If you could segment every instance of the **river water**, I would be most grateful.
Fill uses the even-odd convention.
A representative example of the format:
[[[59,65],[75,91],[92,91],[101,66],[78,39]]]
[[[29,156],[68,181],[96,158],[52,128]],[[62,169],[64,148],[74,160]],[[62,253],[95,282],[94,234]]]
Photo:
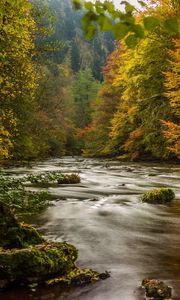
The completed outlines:
[[[39,216],[29,220],[32,224],[36,225],[47,238],[57,241],[66,241],[75,245],[79,251],[78,267],[90,267],[101,272],[106,270],[111,272],[111,277],[106,280],[80,288],[68,289],[62,292],[58,286],[46,289],[40,289],[33,293],[22,290],[10,291],[0,295],[1,300],[58,300],[62,299],[73,300],[139,300],[144,299],[138,288],[144,278],[153,277],[163,280],[173,287],[174,299],[180,299],[180,166],[174,165],[131,163],[123,163],[116,161],[106,161],[102,160],[65,157],[61,159],[54,159],[39,163],[30,168],[13,168],[8,171],[19,176],[23,174],[57,170],[68,173],[79,173],[81,180],[81,184],[71,185],[63,185],[56,188],[48,188],[53,196],[53,204]],[[170,205],[156,205],[142,204],[139,199],[140,195],[145,191],[153,187],[172,187],[177,197]]]

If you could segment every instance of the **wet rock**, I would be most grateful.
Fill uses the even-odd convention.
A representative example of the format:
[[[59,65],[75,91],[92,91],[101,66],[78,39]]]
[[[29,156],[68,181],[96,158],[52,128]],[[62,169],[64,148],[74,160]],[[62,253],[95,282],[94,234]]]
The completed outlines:
[[[57,283],[61,283],[74,286],[87,284],[98,280],[107,278],[109,274],[108,272],[101,274],[90,269],[80,269],[76,267],[75,262],[77,260],[78,252],[74,246],[65,242],[62,243],[58,242],[46,242],[37,231],[36,229],[29,225],[21,224],[16,218],[8,206],[0,202],[0,289],[5,289],[11,285],[15,284],[18,285],[26,285],[30,287],[33,292],[35,285],[46,283],[50,285]]]
[[[99,278],[103,280],[104,280],[110,277],[110,272],[106,271],[103,273],[99,274]]]
[[[58,184],[73,184],[80,183],[80,176],[77,174],[68,174],[70,175],[65,175],[61,178],[60,178],[57,180]]]
[[[6,249],[20,248],[25,248],[31,245],[41,244],[44,240],[37,231],[34,227],[19,222],[8,205],[7,205],[2,202],[0,202],[0,247],[2,247]]]
[[[172,288],[168,286],[162,281],[161,281],[154,279],[144,279],[142,282],[142,286],[145,290],[145,295],[147,300],[159,300],[163,299],[170,300],[172,299]]]
[[[75,269],[71,271],[71,272],[64,276],[58,277],[52,279],[47,281],[46,284],[49,285],[60,284],[60,283],[64,285],[79,286],[85,285],[94,282],[99,281],[99,279],[101,279],[103,280],[111,276],[110,275],[107,271],[105,273],[101,273],[101,274],[91,269],[83,269],[75,268]]]
[[[77,252],[76,248],[72,245],[65,243],[55,243],[45,243],[41,245],[31,246],[25,249],[17,249],[5,250],[1,249],[0,254],[0,280],[8,280],[12,283],[13,282],[25,283],[34,282],[40,282],[56,274],[62,275],[66,274],[75,268],[75,264],[74,263],[77,258]]]
[[[163,204],[167,203],[171,201],[175,198],[175,195],[172,189],[168,188],[160,188],[156,189],[153,189],[144,193],[142,197],[141,196],[141,201],[153,204]]]

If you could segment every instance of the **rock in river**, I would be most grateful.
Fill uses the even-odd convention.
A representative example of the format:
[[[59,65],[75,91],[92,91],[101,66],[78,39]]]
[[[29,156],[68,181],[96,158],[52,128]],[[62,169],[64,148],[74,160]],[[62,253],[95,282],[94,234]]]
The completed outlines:
[[[142,282],[142,287],[145,288],[145,295],[147,300],[160,300],[162,299],[171,300],[172,294],[172,288],[168,286],[163,282],[155,279],[144,279]]]
[[[8,206],[1,202],[0,203],[0,289],[4,289],[12,285],[26,285],[34,283],[44,283],[50,285],[60,283],[68,285],[81,285],[109,277],[109,273],[105,273],[101,274],[91,269],[80,269],[76,267],[75,262],[78,256],[78,250],[72,245],[65,242],[48,242],[44,240],[35,228],[29,225],[21,224],[16,218]]]
[[[149,191],[145,192],[141,198],[142,203],[143,202],[146,202],[152,204],[165,204],[171,201],[175,198],[175,195],[172,189],[168,188],[156,188],[158,189],[153,189]]]

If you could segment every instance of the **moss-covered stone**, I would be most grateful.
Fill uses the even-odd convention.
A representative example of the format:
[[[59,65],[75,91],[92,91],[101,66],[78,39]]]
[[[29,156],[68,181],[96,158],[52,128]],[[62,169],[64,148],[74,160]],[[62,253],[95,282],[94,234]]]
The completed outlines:
[[[64,176],[58,179],[58,184],[73,184],[80,183],[80,176],[77,174],[67,174],[69,175],[64,175]]]
[[[155,279],[144,279],[142,282],[142,287],[145,288],[145,293],[146,299],[157,300],[165,299],[167,300],[171,300],[172,294],[172,288],[168,286],[163,282]]]
[[[172,189],[168,188],[159,188],[157,189],[153,189],[149,191],[145,192],[141,198],[141,201],[153,204],[164,204],[171,201],[175,198],[175,195]]]
[[[62,284],[64,285],[79,286],[87,284],[98,281],[98,280],[103,279],[103,280],[109,277],[110,277],[109,271],[108,273],[107,271],[104,273],[99,273],[91,269],[82,269],[76,268],[67,274],[63,276],[59,276],[55,278],[51,279],[47,281],[46,282],[47,285]]]
[[[60,172],[46,172],[38,174],[34,175],[30,175],[23,178],[25,182],[30,181],[31,183],[41,185],[46,186],[50,184],[72,184],[79,183],[80,181],[80,176],[77,174],[63,174]]]
[[[62,275],[66,274],[76,267],[74,263],[77,258],[77,252],[76,248],[72,245],[65,243],[45,243],[41,245],[31,246],[25,249],[17,249],[5,250],[1,249],[0,254],[0,279],[6,280],[10,280],[12,282],[24,282],[41,281],[50,277],[57,274]]]
[[[17,219],[11,210],[7,205],[2,202],[0,202],[0,247],[2,247],[6,249],[19,248],[25,248],[29,246],[30,245],[35,245],[40,244],[45,241],[44,240],[37,231],[34,227],[21,223],[19,223]]]
[[[35,228],[29,225],[19,223],[13,213],[8,206],[1,202],[0,203],[0,289],[6,288],[12,284],[24,284],[30,286],[39,283],[45,283],[50,285],[59,283],[67,285],[81,285],[89,283],[109,277],[109,273],[107,272],[101,274],[90,269],[84,269],[82,270],[76,267],[75,262],[77,258],[77,249],[72,245],[65,242],[61,243],[47,242],[42,238]]]

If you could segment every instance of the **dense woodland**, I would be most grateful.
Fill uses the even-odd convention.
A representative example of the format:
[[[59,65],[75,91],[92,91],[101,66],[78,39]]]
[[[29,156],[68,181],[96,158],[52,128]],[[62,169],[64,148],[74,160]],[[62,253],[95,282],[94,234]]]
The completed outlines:
[[[110,157],[114,156],[124,159],[156,159],[161,160],[176,159],[180,158],[180,93],[179,89],[180,75],[180,47],[178,31],[174,32],[162,26],[160,21],[155,27],[150,23],[146,24],[146,32],[141,32],[140,26],[136,25],[136,30],[141,37],[135,46],[132,38],[128,38],[128,45],[123,38],[119,41],[115,41],[111,33],[98,31],[92,40],[86,40],[81,25],[81,20],[84,12],[82,10],[74,11],[70,0],[29,1],[25,0],[2,0],[0,4],[0,66],[1,70],[0,79],[0,156],[1,160],[8,159],[28,160],[56,156],[80,154],[87,156]],[[141,24],[146,16],[155,17],[159,20],[166,20],[170,16],[173,20],[179,13],[179,1],[162,1],[153,5],[148,0],[148,5],[135,15],[137,24]],[[124,29],[120,25],[119,30]]]

